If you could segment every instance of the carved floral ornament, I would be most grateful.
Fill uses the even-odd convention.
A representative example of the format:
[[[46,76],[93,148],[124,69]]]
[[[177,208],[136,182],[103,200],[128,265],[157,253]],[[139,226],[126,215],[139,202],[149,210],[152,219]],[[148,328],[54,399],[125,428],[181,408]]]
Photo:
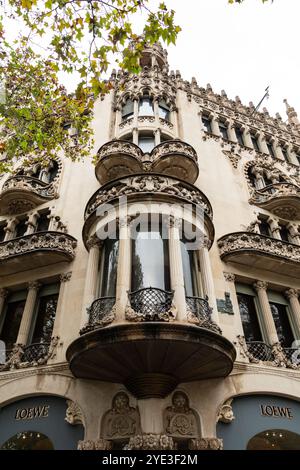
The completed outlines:
[[[140,433],[141,431],[139,410],[129,405],[129,396],[123,391],[119,392],[113,397],[111,409],[104,414],[102,421],[101,429],[102,437],[106,440],[125,440]]]
[[[212,209],[209,202],[199,189],[186,183],[180,182],[174,178],[155,175],[139,175],[121,178],[113,184],[109,183],[100,188],[88,202],[85,213],[85,218],[89,217],[97,208],[103,204],[114,200],[122,196],[130,196],[139,193],[160,193],[178,198],[201,207],[208,216],[212,219]]]
[[[199,418],[195,410],[191,409],[189,404],[189,400],[186,394],[180,391],[176,391],[172,397],[172,405],[167,407],[164,412],[163,421],[165,434],[174,438],[195,438],[199,437],[200,433]]]
[[[233,399],[231,398],[224,402],[224,403],[220,408],[217,417],[217,422],[228,423],[230,423],[235,419],[232,407],[232,403]]]
[[[72,425],[75,425],[84,424],[84,421],[82,411],[79,405],[75,402],[71,400],[67,400],[66,403],[67,403],[67,407],[65,421]]]

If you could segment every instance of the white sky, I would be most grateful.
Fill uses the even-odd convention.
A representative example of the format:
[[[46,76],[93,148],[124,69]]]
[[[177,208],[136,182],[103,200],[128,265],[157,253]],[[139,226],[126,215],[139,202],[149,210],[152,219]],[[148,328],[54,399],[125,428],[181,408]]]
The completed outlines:
[[[176,10],[176,21],[182,28],[176,46],[168,46],[170,70],[180,70],[184,79],[189,80],[194,76],[201,87],[209,83],[218,94],[223,88],[232,100],[238,94],[245,105],[253,100],[255,107],[264,95],[266,87],[270,86],[270,98],[264,101],[261,107],[266,106],[272,116],[278,111],[286,119],[283,99],[287,98],[289,102],[298,112],[300,118],[300,99],[298,88],[300,81],[300,30],[299,26],[300,14],[300,0],[276,0],[263,5],[261,0],[245,0],[242,5],[229,5],[227,0],[165,0],[167,7]],[[62,74],[64,83],[70,91],[75,86],[74,76]],[[14,37],[16,24],[7,24],[8,32]],[[153,11],[161,0],[149,0],[150,7]],[[137,33],[142,27],[142,17],[136,19]],[[46,38],[40,45],[45,44]]]
[[[166,5],[176,11],[176,21],[182,28],[176,47],[172,46],[168,48],[170,68],[180,70],[183,78],[189,80],[194,76],[201,87],[209,83],[218,94],[223,88],[231,99],[238,94],[245,105],[253,100],[255,107],[263,96],[266,87],[270,85],[270,98],[263,102],[272,116],[278,111],[286,120],[283,98],[287,98],[290,104],[294,106],[300,118],[300,99],[299,95],[300,73],[300,30],[299,26],[300,14],[300,0],[274,0],[274,3],[262,4],[261,0],[245,0],[244,4],[229,5],[226,0],[166,0]]]

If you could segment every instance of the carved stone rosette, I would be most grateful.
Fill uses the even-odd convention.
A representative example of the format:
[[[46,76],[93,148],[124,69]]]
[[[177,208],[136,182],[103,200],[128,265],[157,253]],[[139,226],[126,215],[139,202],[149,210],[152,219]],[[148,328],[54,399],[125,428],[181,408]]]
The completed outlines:
[[[191,439],[189,442],[189,449],[192,450],[222,450],[223,448],[223,441],[222,439],[214,438],[200,438],[196,439]]]
[[[145,434],[141,434],[130,438],[129,443],[125,445],[124,450],[176,450],[176,445],[172,438],[164,434],[157,434],[147,433]]]

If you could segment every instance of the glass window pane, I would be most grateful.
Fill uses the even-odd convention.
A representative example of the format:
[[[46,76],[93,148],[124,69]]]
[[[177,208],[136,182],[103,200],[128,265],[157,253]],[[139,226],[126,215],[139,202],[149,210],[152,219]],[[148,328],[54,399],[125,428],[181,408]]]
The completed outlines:
[[[195,261],[195,256],[196,254],[194,250],[187,250],[186,244],[186,240],[181,240],[181,251],[183,267],[184,283],[186,296],[198,296],[197,281],[197,269]]]
[[[56,312],[58,298],[58,294],[51,295],[40,297],[36,320],[31,343],[50,343],[51,340],[54,323]]]
[[[254,134],[250,134],[251,139],[253,146],[253,147],[256,151],[260,151],[257,138],[256,137]]]
[[[286,306],[282,304],[272,303],[270,301],[270,305],[277,332],[278,337],[281,344],[285,347],[291,347],[294,340],[294,337],[291,328],[287,312]]]
[[[155,141],[153,136],[139,136],[138,143],[139,146],[144,153],[148,153],[152,151],[155,145]]]
[[[141,231],[136,234],[136,238],[132,240],[132,285],[131,290],[134,291],[142,288],[153,287],[169,291],[170,287],[169,259],[168,244],[168,240],[162,237],[162,230],[160,229],[150,231]]]
[[[168,106],[165,102],[166,101],[160,101],[159,104],[159,117],[163,118],[164,119],[169,121],[170,119],[170,110]]]
[[[7,308],[3,325],[1,331],[0,339],[5,342],[6,349],[11,349],[14,343],[16,342],[25,304],[25,300],[20,300],[22,301],[9,302]]]
[[[247,342],[256,341],[262,341],[262,336],[258,320],[254,301],[254,297],[246,294],[237,294],[241,318],[244,332],[245,338]]]
[[[259,229],[261,234],[266,236],[270,236],[270,229],[269,224],[265,221],[261,221],[259,225]]]
[[[104,258],[103,265],[101,286],[100,293],[100,297],[114,297],[116,294],[117,268],[118,260],[119,239],[107,239],[104,244],[103,253]]]
[[[122,118],[123,120],[127,119],[133,115],[134,109],[134,104],[132,100],[130,99],[128,99],[122,108]]]
[[[152,100],[149,98],[141,98],[139,102],[139,115],[142,116],[153,116],[154,114]]]
[[[220,122],[219,124],[219,128],[221,135],[223,139],[228,140],[228,134],[227,127],[224,123]]]
[[[48,219],[49,212],[48,212],[41,214],[39,218],[38,219],[36,230],[37,232],[42,231],[47,231],[49,226],[49,221],[50,223],[49,217]]]
[[[240,145],[244,145],[243,132],[241,129],[242,128],[236,127],[235,129],[237,140]]]
[[[19,237],[24,236],[27,230],[26,219],[19,221],[16,227],[15,237]]]
[[[202,122],[204,126],[206,132],[212,133],[211,121],[210,120],[208,117],[202,116]]]

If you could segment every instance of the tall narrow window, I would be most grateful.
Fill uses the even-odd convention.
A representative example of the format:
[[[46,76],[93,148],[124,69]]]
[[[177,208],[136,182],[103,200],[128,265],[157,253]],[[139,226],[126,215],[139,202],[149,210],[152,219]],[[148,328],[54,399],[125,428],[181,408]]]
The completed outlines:
[[[258,143],[258,140],[256,136],[252,133],[250,133],[250,136],[254,150],[259,151],[260,151]]]
[[[221,135],[224,140],[228,140],[228,128],[225,122],[221,121],[219,123],[219,128]]]
[[[122,120],[124,120],[128,119],[133,116],[134,110],[134,104],[132,100],[131,99],[127,99],[127,100],[123,106],[122,109]]]
[[[115,297],[116,293],[117,271],[118,259],[119,241],[117,236],[117,239],[107,239],[104,244],[102,258],[101,280],[100,293],[100,297]]]
[[[6,234],[4,228],[5,230],[5,225],[0,225],[0,242],[4,241],[5,235]]]
[[[239,307],[245,338],[247,342],[258,341],[262,341],[262,336],[258,320],[257,313],[253,296],[245,294],[238,293],[237,295]]]
[[[282,304],[270,302],[270,305],[277,332],[278,337],[281,344],[285,347],[291,347],[294,340],[294,337],[289,320],[286,306]]]
[[[288,153],[286,147],[283,146],[281,147],[282,153],[286,162],[289,162]]]
[[[58,163],[54,160],[52,160],[49,165],[48,169],[49,179],[49,183],[53,181],[57,175],[59,167],[58,168]]]
[[[155,145],[155,140],[153,135],[139,135],[138,140],[138,144],[141,149],[144,153],[150,153],[153,149]]]
[[[205,131],[209,133],[212,133],[211,119],[207,116],[206,115],[202,115],[202,121]]]
[[[170,291],[170,285],[169,256],[168,247],[168,240],[163,236],[163,232],[161,224],[156,228],[152,228],[148,225],[148,229],[143,228],[135,234],[135,239],[132,240],[132,275],[131,290],[134,291],[143,288],[152,287]]]
[[[56,312],[58,298],[58,294],[59,286],[56,284],[43,287],[39,294],[36,315],[32,333],[31,338],[31,343],[50,343],[53,329]]]
[[[47,231],[49,227],[49,222],[50,222],[48,217],[49,215],[49,211],[48,211],[40,214],[39,218],[38,218],[36,230],[37,232],[42,231]]]
[[[153,106],[153,102],[151,98],[149,97],[142,97],[139,102],[139,116],[153,116],[154,114]]]
[[[159,103],[159,117],[168,121],[170,121],[170,109],[169,107],[164,100],[161,100]]]
[[[271,236],[271,232],[270,227],[267,221],[265,220],[261,220],[259,226],[259,230],[261,234],[267,236]]]
[[[243,146],[245,145],[244,142],[243,132],[241,128],[239,127],[235,127],[235,131],[237,140],[239,144]]]
[[[14,293],[8,297],[6,305],[5,305],[3,318],[1,319],[0,330],[0,338],[5,344],[7,350],[10,350],[16,342],[23,313],[26,300],[27,292],[25,291],[22,291]]]
[[[288,228],[284,225],[280,225],[280,235],[282,240],[285,241],[289,242],[290,241],[289,236],[289,232]]]
[[[24,236],[27,230],[26,219],[21,219],[17,224],[15,232],[15,236],[16,238],[19,237]]]
[[[181,243],[181,250],[183,269],[184,280],[185,290],[186,296],[190,297],[191,296],[199,296],[197,278],[197,269],[196,250],[188,250],[188,240],[182,238]]]
[[[271,157],[272,155],[273,159],[275,157],[274,148],[273,150],[273,145],[270,139],[267,139],[266,142],[266,146],[267,144],[268,151]]]

